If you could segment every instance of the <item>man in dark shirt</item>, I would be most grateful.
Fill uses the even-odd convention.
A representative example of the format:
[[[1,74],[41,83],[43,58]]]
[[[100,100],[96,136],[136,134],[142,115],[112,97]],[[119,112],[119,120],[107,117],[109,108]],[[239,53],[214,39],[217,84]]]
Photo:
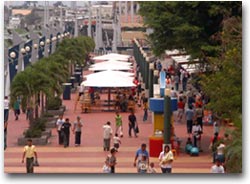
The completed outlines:
[[[129,122],[129,137],[131,137],[131,130],[133,129],[135,137],[137,137],[136,132],[137,134],[136,129],[137,124],[136,119],[136,115],[135,117],[134,112],[135,111],[131,110],[131,113],[128,118]]]
[[[67,117],[65,121],[62,125],[61,131],[63,132],[63,136],[64,140],[63,138],[64,142],[63,140],[64,144],[64,147],[68,147],[69,145],[70,131],[71,124],[70,123],[68,118]]]

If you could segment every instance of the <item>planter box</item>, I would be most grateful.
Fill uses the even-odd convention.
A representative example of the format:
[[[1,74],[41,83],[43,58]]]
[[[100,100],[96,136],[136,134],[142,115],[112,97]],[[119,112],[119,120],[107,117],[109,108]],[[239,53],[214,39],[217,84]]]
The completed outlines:
[[[47,122],[54,121],[59,118],[57,117],[59,116],[55,116],[51,117],[42,117],[45,118]]]
[[[47,110],[47,113],[54,115],[54,116],[59,115],[63,115],[64,111],[61,107],[59,110]]]
[[[42,132],[42,136],[47,136],[47,138],[51,137],[52,133],[53,132],[49,129],[46,129],[46,130]]]
[[[46,123],[46,128],[55,128],[56,126],[56,119],[53,120]]]
[[[35,145],[47,145],[48,141],[48,137],[45,135],[44,135],[39,138],[31,138],[32,140],[32,143]],[[22,145],[23,146],[27,144],[27,140],[30,139],[30,138],[20,137],[18,139],[18,145]]]
[[[66,107],[67,106],[63,105],[59,108],[61,109],[65,112],[66,111]]]

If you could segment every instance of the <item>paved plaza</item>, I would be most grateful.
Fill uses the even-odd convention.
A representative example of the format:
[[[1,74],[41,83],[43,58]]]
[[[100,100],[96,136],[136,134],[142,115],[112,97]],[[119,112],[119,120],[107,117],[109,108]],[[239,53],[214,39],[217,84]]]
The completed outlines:
[[[71,133],[70,138],[70,146],[66,148],[58,144],[58,136],[56,128],[52,128],[52,135],[49,140],[49,144],[45,146],[37,146],[37,150],[40,166],[35,168],[35,173],[102,173],[102,168],[105,159],[108,153],[103,151],[103,131],[102,126],[108,121],[110,121],[114,132],[115,129],[114,112],[104,112],[96,110],[86,113],[82,113],[79,105],[75,112],[74,110],[77,93],[71,93],[71,100],[64,100],[63,103],[66,107],[64,118],[69,118],[71,122],[75,121],[77,116],[81,116],[83,123],[82,135],[81,140],[82,142],[80,147],[74,147],[74,134]],[[147,121],[143,123],[143,110],[137,106],[136,107],[135,114],[137,118],[140,130],[137,138],[128,136],[128,117],[129,113],[125,112],[121,113],[123,120],[123,127],[124,137],[121,139],[122,143],[117,154],[117,160],[116,173],[136,173],[137,171],[133,164],[135,153],[142,143],[146,143],[148,147],[147,148],[149,151],[149,138],[153,133],[152,114],[150,113]],[[174,125],[176,135],[182,140],[181,149],[180,153],[174,161],[172,173],[209,173],[212,165],[212,159],[210,151],[208,150],[209,142],[213,129],[211,125],[205,125],[202,138],[203,152],[201,152],[199,157],[192,157],[184,152],[184,148],[187,137],[185,119],[181,120],[183,121]],[[14,112],[10,110],[9,119],[7,147],[4,153],[4,171],[7,173],[25,173],[26,171],[25,164],[20,163],[23,150],[23,146],[17,146],[17,138],[22,134],[24,130],[28,128],[28,123],[25,114],[21,114],[19,120],[15,121],[14,118]],[[151,157],[149,162],[154,162],[158,173],[161,173],[158,158]],[[106,98],[106,93],[101,98]]]

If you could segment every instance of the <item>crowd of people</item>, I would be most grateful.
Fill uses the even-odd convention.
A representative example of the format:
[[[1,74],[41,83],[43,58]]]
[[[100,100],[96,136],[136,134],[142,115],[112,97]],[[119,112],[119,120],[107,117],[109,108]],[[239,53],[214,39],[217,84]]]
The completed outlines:
[[[204,129],[204,111],[209,100],[202,91],[196,91],[187,85],[190,76],[187,71],[181,68],[176,73],[172,66],[167,69],[163,68],[161,62],[155,62],[155,67],[160,71],[166,71],[166,86],[171,89],[171,97],[178,98],[178,111],[176,112],[175,121],[177,123],[182,123],[184,119],[186,120],[187,138],[187,144],[197,147],[201,153],[202,151],[202,136]],[[126,120],[128,123],[128,137],[138,137],[139,129],[138,123],[134,108],[128,108],[131,101],[136,104],[143,110],[143,122],[148,120],[148,112],[149,108],[148,99],[142,89],[141,83],[136,76],[134,82],[137,87],[130,90],[129,93],[124,92],[118,90],[115,94],[115,107],[114,124],[115,128],[113,132],[110,120],[103,125],[103,151],[107,151],[108,153],[103,166],[103,173],[115,173],[115,168],[118,162],[117,153],[121,146],[124,135],[123,127],[125,121],[120,112],[130,112]],[[75,138],[75,146],[77,147],[81,145],[81,137],[83,122],[80,116],[77,116],[75,120],[71,120],[60,115],[56,122],[58,137],[58,144],[63,145],[65,149],[70,146],[70,134],[73,133]],[[224,173],[225,171],[224,165],[225,161],[224,151],[228,140],[228,134],[226,134],[222,140],[219,135],[219,123],[218,119],[214,119],[214,135],[211,139],[210,149],[212,153],[214,165],[210,168],[212,173]],[[149,161],[149,154],[146,148],[146,143],[142,143],[140,148],[136,151],[133,165],[137,168],[137,173],[156,173],[155,163]],[[167,144],[159,155],[159,164],[162,173],[172,173],[172,164],[174,160],[173,154],[169,146]],[[32,140],[28,140],[26,147],[25,145],[22,161],[23,163],[26,156],[27,173],[33,173],[33,166],[32,164],[37,157],[35,146],[32,144]],[[4,104],[4,121],[5,123],[4,130],[7,134],[7,124],[9,112],[9,102],[7,97],[5,97]],[[89,88],[88,93],[91,105],[95,103],[96,99],[100,99],[99,93],[93,88]],[[18,120],[18,116],[20,113],[20,101],[17,100],[14,104],[14,112],[15,120]],[[83,85],[79,90],[79,99],[83,98],[86,90]],[[5,149],[8,146],[5,144]],[[6,144],[6,135],[5,137],[5,142]]]

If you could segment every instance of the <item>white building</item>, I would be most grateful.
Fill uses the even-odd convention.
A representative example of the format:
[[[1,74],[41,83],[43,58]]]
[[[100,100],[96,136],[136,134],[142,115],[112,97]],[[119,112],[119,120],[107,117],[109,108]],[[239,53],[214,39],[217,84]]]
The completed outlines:
[[[113,5],[92,5],[91,8],[92,13],[92,17],[96,17],[97,15],[97,9],[101,9],[101,12],[100,13],[103,18],[108,18],[112,17],[113,11]]]

